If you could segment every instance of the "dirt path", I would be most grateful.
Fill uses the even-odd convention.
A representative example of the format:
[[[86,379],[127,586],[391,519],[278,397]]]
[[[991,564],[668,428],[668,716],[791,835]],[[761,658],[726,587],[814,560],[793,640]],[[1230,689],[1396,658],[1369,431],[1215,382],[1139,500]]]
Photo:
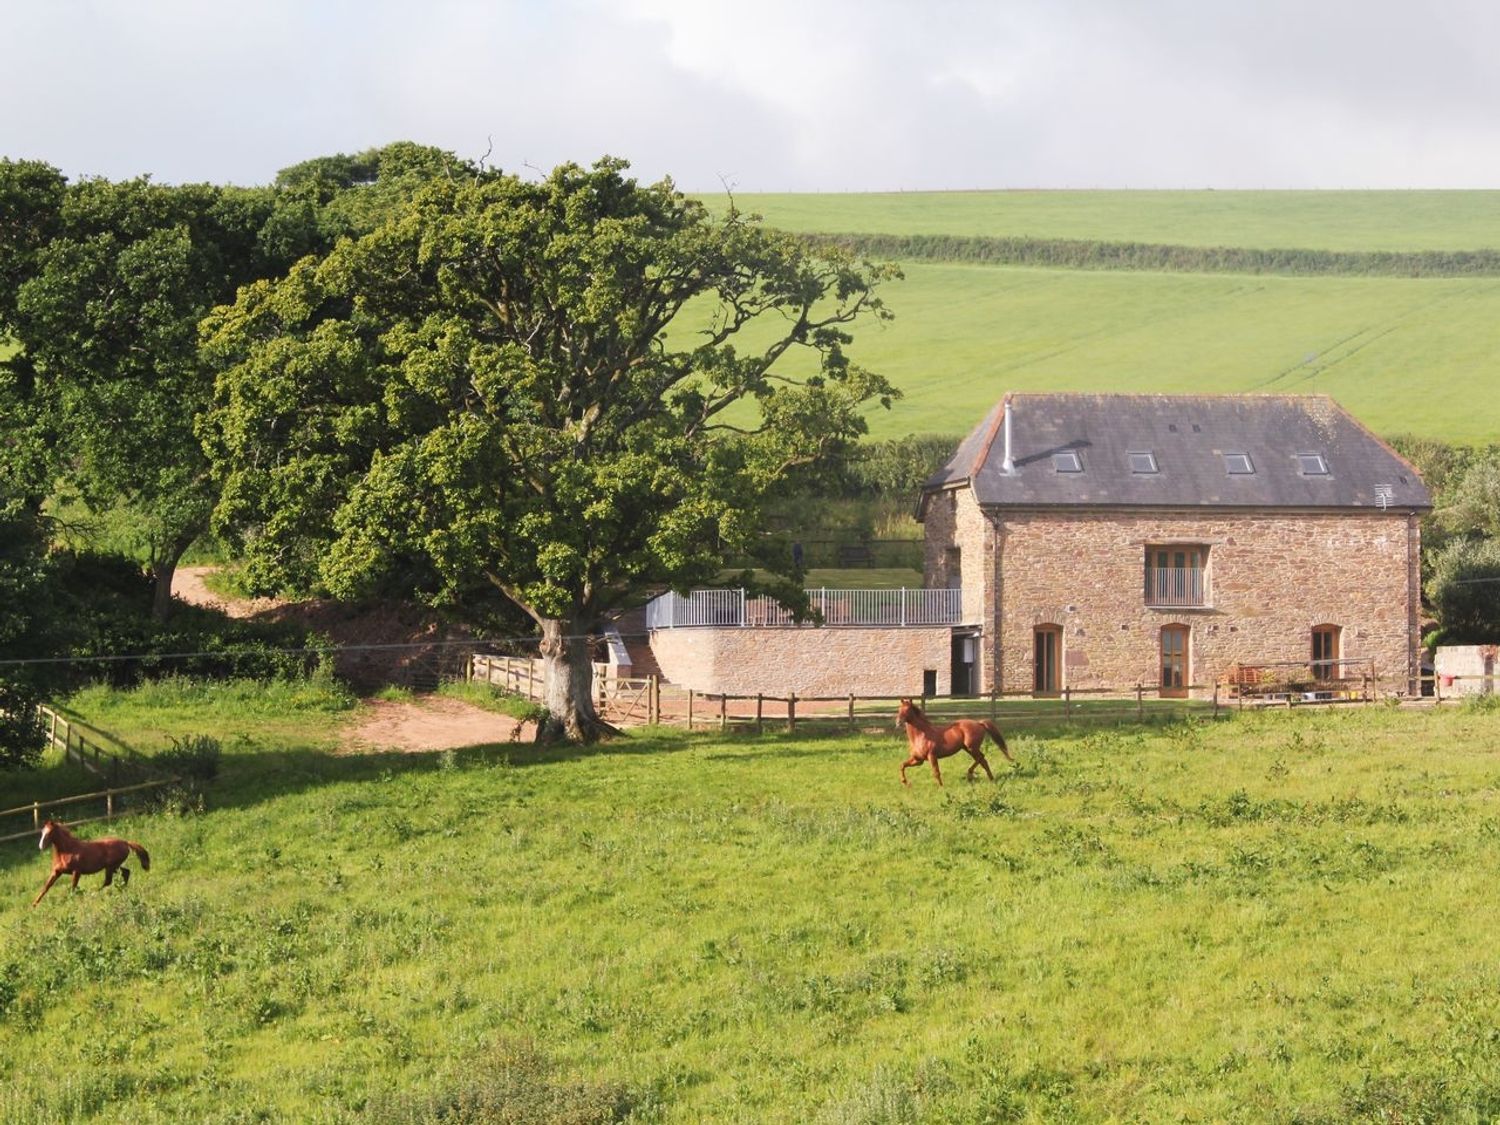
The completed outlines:
[[[529,741],[535,737],[535,725],[436,695],[407,701],[374,700],[362,703],[346,728],[341,747],[345,752],[384,750],[419,752],[515,741]]]
[[[350,753],[386,750],[413,752],[453,749],[483,744],[531,740],[535,734],[535,725],[439,696],[426,696],[404,701],[364,700],[347,720],[341,739],[340,751]],[[204,580],[216,567],[181,567],[174,574],[173,593],[176,598],[195,605],[216,609],[233,618],[248,618],[281,607],[285,604],[269,598],[237,599],[223,597],[210,590]]]
[[[223,597],[210,590],[205,581],[207,576],[215,572],[218,568],[210,566],[180,567],[173,574],[172,593],[174,597],[190,604],[218,610],[233,618],[246,618],[276,607],[282,603],[270,598],[232,599]]]

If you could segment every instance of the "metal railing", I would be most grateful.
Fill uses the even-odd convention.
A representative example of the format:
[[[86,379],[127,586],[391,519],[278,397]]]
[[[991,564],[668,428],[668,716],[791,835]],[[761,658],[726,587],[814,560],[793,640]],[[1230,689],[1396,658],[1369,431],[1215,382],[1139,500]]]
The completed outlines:
[[[824,625],[901,627],[954,625],[963,623],[962,591],[955,589],[819,589],[805,590],[812,608],[821,616]],[[789,627],[797,624],[792,613],[768,596],[749,597],[743,589],[707,589],[693,591],[685,597],[670,591],[652,600],[647,607],[647,629],[694,627]]]
[[[1149,567],[1145,573],[1145,601],[1147,606],[1172,608],[1177,607],[1207,607],[1205,572],[1202,568],[1190,567]]]

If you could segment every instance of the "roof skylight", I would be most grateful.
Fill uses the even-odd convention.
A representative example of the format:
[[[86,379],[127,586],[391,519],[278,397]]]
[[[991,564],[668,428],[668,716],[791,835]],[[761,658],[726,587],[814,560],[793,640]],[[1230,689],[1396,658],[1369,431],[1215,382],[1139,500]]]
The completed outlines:
[[[1247,453],[1233,452],[1223,454],[1227,473],[1231,475],[1249,475],[1255,472],[1252,460]]]
[[[1083,471],[1083,466],[1080,455],[1074,450],[1062,450],[1053,453],[1052,457],[1055,471],[1062,473],[1078,473]]]
[[[1330,471],[1325,459],[1321,454],[1311,453],[1303,453],[1297,455],[1300,470],[1303,476],[1328,475]]]
[[[1149,451],[1135,451],[1126,453],[1133,474],[1155,474],[1160,472],[1153,452]]]

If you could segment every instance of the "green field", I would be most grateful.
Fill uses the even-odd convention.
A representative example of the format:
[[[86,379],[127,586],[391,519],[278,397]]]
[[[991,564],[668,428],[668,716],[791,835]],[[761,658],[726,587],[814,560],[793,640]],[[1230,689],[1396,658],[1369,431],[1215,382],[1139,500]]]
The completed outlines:
[[[126,697],[95,691],[74,702],[101,726],[149,749],[192,729],[218,731],[228,757],[205,814],[129,819],[117,830],[151,848],[155,863],[124,891],[54,892],[31,911],[46,865],[30,843],[0,851],[0,1120],[23,1121],[438,1120],[588,1120],[798,1122],[1487,1120],[1500,1110],[1500,960],[1496,951],[1500,710],[1277,712],[1202,725],[1014,733],[1019,764],[996,784],[899,787],[897,736],[723,738],[648,732],[596,751],[507,747],[443,755],[329,755],[343,703],[311,690],[258,708],[248,693],[177,687]]]
[[[1378,434],[1412,433],[1464,444],[1500,438],[1500,279],[1287,278],[1205,274],[1088,272],[925,262],[903,264],[906,279],[890,284],[884,295],[896,315],[893,322],[856,327],[853,355],[900,386],[906,396],[889,411],[869,411],[870,432],[879,438],[914,433],[964,434],[1008,391],[1183,393],[1328,393]]]
[[[1077,270],[922,260],[901,262],[906,277],[884,291],[894,323],[856,326],[854,356],[890,377],[906,396],[891,412],[871,411],[871,433],[880,438],[916,432],[962,435],[1007,391],[1328,393],[1381,435],[1408,433],[1464,444],[1500,439],[1500,379],[1492,357],[1500,353],[1500,279],[1383,277]],[[769,224],[802,231],[1079,239],[1180,245],[1349,251],[1474,250],[1500,246],[1500,192],[1005,192],[738,196],[741,208],[763,212]]]
[[[978,191],[956,192],[789,194],[738,194],[734,200],[742,211],[762,214],[770,225],[800,232],[914,234],[1073,239],[1206,246],[1356,251],[1465,250],[1500,247],[1500,191]],[[727,204],[724,196],[704,195],[705,203],[719,211]]]

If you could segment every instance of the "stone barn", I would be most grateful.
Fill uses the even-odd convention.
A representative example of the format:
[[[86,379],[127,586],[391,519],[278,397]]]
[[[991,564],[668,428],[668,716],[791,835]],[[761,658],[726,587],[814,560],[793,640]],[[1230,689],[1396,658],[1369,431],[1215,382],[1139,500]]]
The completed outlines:
[[[1189,396],[1014,393],[997,404],[923,490],[918,510],[925,527],[925,585],[958,590],[977,639],[976,690],[1053,692],[1141,683],[1166,696],[1205,692],[1244,666],[1300,665],[1303,680],[1334,680],[1353,665],[1409,692],[1418,673],[1420,516],[1431,508],[1431,497],[1413,467],[1326,396]]]

